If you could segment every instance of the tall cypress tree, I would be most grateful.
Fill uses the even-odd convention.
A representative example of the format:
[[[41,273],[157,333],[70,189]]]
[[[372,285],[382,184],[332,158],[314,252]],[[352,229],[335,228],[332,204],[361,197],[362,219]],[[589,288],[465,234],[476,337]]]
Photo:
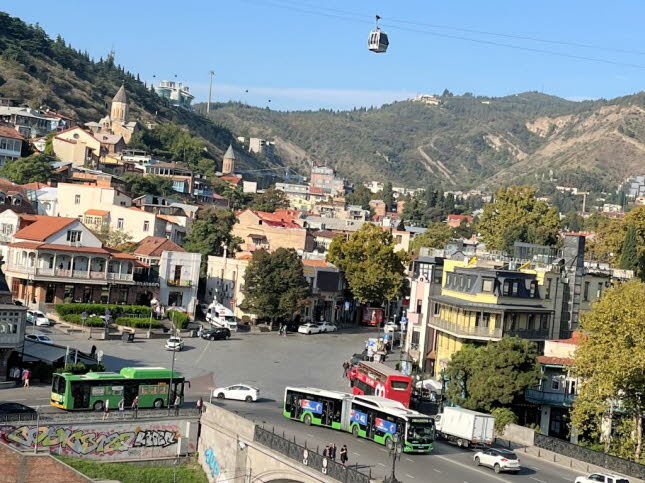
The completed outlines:
[[[638,271],[639,266],[639,260],[637,250],[637,235],[635,225],[629,225],[620,250],[619,267],[622,269]]]

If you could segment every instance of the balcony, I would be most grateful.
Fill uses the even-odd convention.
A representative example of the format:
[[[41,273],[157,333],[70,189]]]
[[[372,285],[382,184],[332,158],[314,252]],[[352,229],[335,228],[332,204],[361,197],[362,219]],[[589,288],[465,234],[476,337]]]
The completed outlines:
[[[474,327],[466,326],[434,317],[429,321],[429,325],[434,328],[442,330],[458,337],[489,340],[487,339],[502,339],[502,328],[486,327]]]
[[[168,286],[177,287],[191,287],[192,283],[190,280],[167,280],[166,283]]]
[[[549,328],[545,329],[525,329],[509,330],[505,331],[505,334],[511,336],[516,336],[520,338],[527,339],[538,339],[543,340],[549,338]]]
[[[14,272],[22,275],[26,275],[36,279],[41,278],[45,279],[49,278],[54,279],[86,280],[109,281],[122,281],[129,282],[133,281],[133,273],[119,273],[99,271],[75,270],[52,268],[46,268],[28,267],[10,264],[5,271],[10,272]]]
[[[525,392],[525,399],[531,403],[540,404],[544,404],[553,406],[568,407],[572,406],[573,402],[576,398],[576,394],[567,394],[563,392],[547,392],[537,389],[527,389]]]

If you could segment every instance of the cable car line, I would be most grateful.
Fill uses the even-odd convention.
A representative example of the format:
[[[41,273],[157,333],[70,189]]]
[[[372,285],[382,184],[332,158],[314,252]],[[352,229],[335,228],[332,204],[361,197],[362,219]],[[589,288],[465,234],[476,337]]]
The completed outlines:
[[[479,39],[450,34],[435,32],[428,30],[415,29],[398,25],[393,25],[390,21],[387,25],[389,29],[394,29],[416,33],[420,33],[440,37],[482,44],[491,45],[536,53],[539,53],[580,60],[641,69],[645,69],[645,65],[631,63],[594,57],[572,54],[544,49],[510,44],[491,40]],[[290,5],[281,4],[274,0],[245,0],[248,2],[270,5],[280,8],[287,9],[310,15],[314,15],[341,19],[341,20],[367,23],[363,16],[359,19],[331,13],[322,12]],[[350,14],[355,16],[358,14]]]

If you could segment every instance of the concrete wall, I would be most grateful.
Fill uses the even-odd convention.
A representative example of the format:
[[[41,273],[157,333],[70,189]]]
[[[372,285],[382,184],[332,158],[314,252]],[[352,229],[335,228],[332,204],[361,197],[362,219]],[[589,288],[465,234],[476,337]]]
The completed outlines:
[[[74,422],[56,421],[40,422],[37,428],[36,423],[8,422],[0,425],[0,441],[19,450],[30,450],[37,444],[39,450],[71,456],[78,456],[93,460],[108,461],[138,459],[166,458],[193,453],[197,450],[198,422],[196,418],[156,418],[156,420],[120,420],[118,414],[112,413],[108,421],[84,421],[79,418]]]
[[[205,410],[201,420],[202,425],[199,442],[199,462],[207,475],[210,482],[241,481],[248,482],[267,482],[279,480],[292,480],[305,483],[332,482],[330,478],[254,442],[254,433],[255,423],[209,403],[205,403]]]
[[[64,483],[84,483],[94,481],[48,454],[44,454],[22,453],[4,444],[0,443],[0,460],[2,463],[2,473],[0,476],[0,481],[7,482],[22,483],[33,482]]]

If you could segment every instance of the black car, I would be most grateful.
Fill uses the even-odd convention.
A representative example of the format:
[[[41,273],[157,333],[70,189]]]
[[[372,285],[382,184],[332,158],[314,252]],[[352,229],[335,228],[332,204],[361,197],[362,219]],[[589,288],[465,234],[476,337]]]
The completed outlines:
[[[201,336],[203,339],[214,340],[219,340],[226,339],[230,338],[231,334],[230,330],[228,328],[220,327],[214,327],[216,328],[211,328],[203,331]]]
[[[7,402],[3,403],[0,403],[0,420],[29,420],[36,419],[37,415],[37,411],[30,407],[19,403],[11,402]]]

